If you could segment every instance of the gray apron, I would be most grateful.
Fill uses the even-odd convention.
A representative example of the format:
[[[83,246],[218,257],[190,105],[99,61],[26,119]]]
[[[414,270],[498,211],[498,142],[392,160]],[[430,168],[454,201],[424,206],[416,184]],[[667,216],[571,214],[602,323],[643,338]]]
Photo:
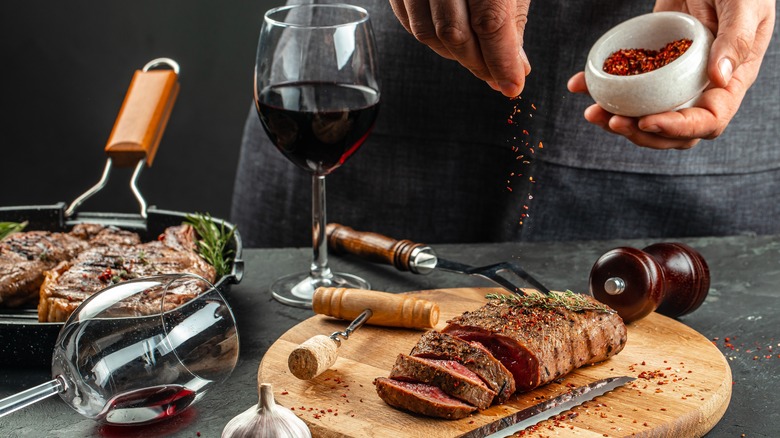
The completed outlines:
[[[533,67],[521,100],[507,100],[454,62],[441,58],[408,34],[396,20],[386,0],[354,1],[370,11],[377,41],[382,81],[382,103],[376,126],[364,145],[347,163],[327,177],[328,221],[428,243],[676,237],[746,233],[780,233],[780,59],[777,26],[760,74],[724,135],[685,151],[660,151],[637,147],[621,137],[608,134],[585,121],[581,113],[593,101],[586,96],[574,95],[565,90],[568,78],[583,67],[590,46],[604,32],[624,19],[651,11],[653,2],[617,1],[570,2],[562,0],[532,1],[524,46]],[[311,176],[286,160],[269,141],[251,107],[245,127],[232,204],[231,220],[238,225],[248,247],[307,246],[311,244]]]

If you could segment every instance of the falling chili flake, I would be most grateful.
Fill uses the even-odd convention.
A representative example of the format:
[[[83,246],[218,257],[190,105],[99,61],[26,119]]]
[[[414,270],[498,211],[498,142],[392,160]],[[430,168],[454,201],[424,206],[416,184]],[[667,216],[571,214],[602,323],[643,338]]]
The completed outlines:
[[[524,135],[529,135],[529,132],[525,129],[523,129],[522,132]]]
[[[535,105],[536,104],[531,103],[531,107],[535,110],[537,109]]]
[[[542,142],[540,141],[538,145],[538,148],[541,149],[544,147]]]

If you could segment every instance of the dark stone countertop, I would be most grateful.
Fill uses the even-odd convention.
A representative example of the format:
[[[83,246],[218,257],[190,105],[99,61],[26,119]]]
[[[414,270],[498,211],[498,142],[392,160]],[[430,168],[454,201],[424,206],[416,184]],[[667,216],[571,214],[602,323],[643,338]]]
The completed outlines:
[[[707,437],[776,437],[780,431],[780,411],[777,407],[780,393],[780,236],[745,236],[679,239],[698,250],[710,266],[711,286],[708,297],[699,309],[679,320],[715,342],[730,364],[734,380],[732,400],[724,416]],[[272,299],[267,287],[276,277],[296,271],[308,269],[311,253],[309,249],[245,250],[246,276],[227,293],[239,324],[241,351],[238,366],[227,382],[216,387],[190,409],[168,421],[143,427],[108,427],[83,418],[55,396],[0,419],[0,435],[7,437],[84,437],[89,436],[122,437],[218,437],[228,421],[257,402],[256,371],[265,351],[281,335],[299,322],[313,315],[309,310],[287,307]],[[440,256],[478,266],[513,259],[553,290],[586,291],[591,266],[606,251],[619,246],[643,247],[659,240],[586,242],[441,245],[436,248]],[[422,276],[399,272],[387,266],[372,265],[353,258],[331,256],[333,270],[345,270],[370,280],[373,289],[394,292],[450,287],[487,286],[491,284],[478,278],[443,272]],[[50,370],[7,366],[0,369],[0,398],[50,380]],[[727,336],[733,349],[726,346]]]

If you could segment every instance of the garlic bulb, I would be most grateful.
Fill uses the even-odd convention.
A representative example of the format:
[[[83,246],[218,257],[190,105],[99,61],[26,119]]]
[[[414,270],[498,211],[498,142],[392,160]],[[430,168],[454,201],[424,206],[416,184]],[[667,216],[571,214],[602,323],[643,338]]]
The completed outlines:
[[[304,421],[299,418],[290,410],[275,403],[271,384],[263,383],[260,387],[258,404],[253,406],[247,410],[233,418],[223,429],[222,438],[311,438],[311,433]]]

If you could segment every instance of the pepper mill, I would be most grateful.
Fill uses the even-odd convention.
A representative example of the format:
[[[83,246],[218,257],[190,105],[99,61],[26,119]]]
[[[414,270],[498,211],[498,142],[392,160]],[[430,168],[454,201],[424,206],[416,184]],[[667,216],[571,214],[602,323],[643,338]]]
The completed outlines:
[[[656,243],[641,250],[629,247],[620,247],[610,250],[599,258],[591,269],[589,284],[589,289],[594,298],[616,310],[626,323],[640,319],[654,311],[672,317],[682,316],[696,310],[706,298],[710,284],[709,269],[704,259],[696,250],[682,243]]]

